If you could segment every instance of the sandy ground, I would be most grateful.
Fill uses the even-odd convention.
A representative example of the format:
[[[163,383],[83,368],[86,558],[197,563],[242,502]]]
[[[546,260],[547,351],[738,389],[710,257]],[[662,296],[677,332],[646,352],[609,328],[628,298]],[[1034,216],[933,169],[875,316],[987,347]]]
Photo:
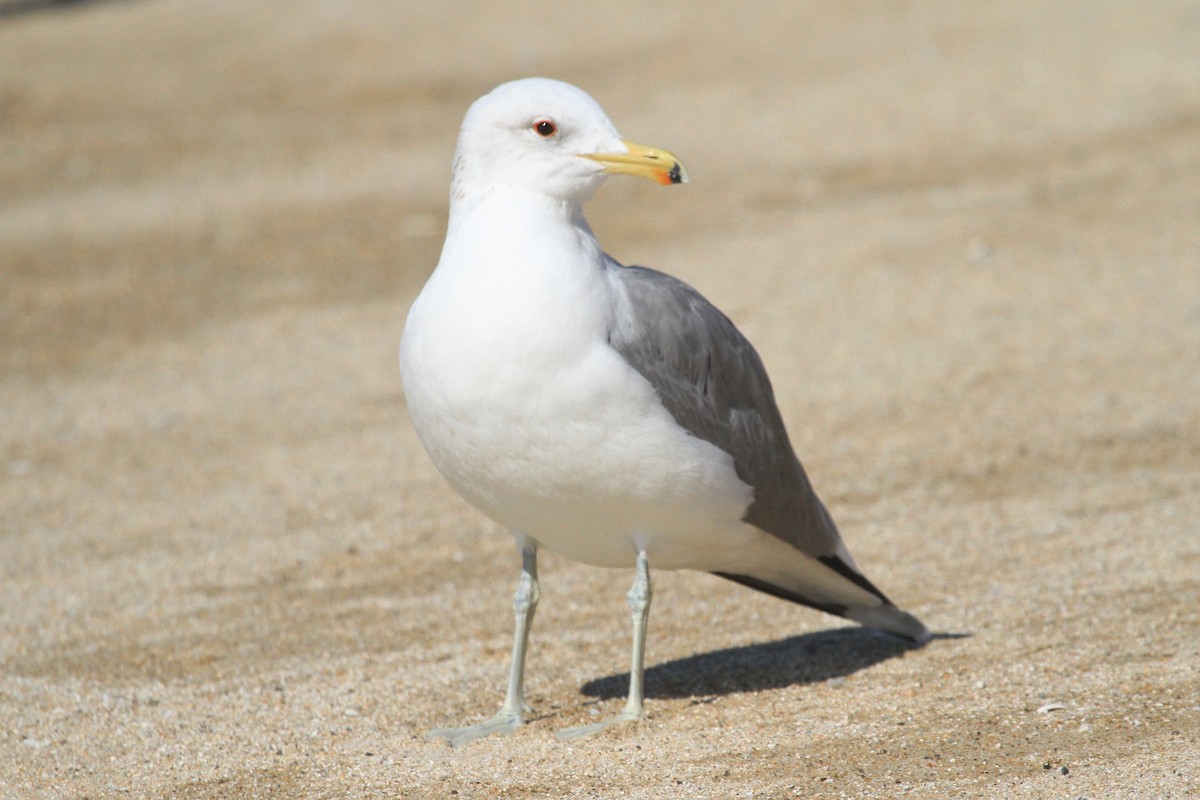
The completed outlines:
[[[1200,9],[1192,2],[729,4],[611,2],[584,11],[561,4],[210,2],[146,0],[7,13],[0,22],[0,796],[7,798],[679,797],[1194,798],[1200,795]],[[552,733],[618,709],[626,676],[628,575],[546,557],[528,681],[537,719],[514,735],[452,750],[425,731],[490,715],[501,699],[517,562],[507,535],[457,499],[424,458],[408,423],[394,357],[404,315],[440,249],[453,140],[465,106],[498,81],[546,73],[588,88],[628,136],[681,153],[694,182],[671,190],[632,180],[611,181],[591,209],[592,224],[615,257],[680,274],[728,311],[764,354],[799,453],[874,582],[945,635],[918,651],[705,575],[658,572],[650,628],[647,721],[568,745]]]

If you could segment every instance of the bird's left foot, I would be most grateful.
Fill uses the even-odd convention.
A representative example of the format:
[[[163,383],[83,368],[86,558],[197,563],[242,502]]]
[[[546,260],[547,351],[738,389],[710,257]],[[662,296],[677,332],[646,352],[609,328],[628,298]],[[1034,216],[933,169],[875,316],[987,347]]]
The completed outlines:
[[[597,723],[564,729],[555,734],[560,741],[568,741],[591,736],[615,724],[635,722],[643,718],[641,710],[634,711],[626,710],[616,716]]]

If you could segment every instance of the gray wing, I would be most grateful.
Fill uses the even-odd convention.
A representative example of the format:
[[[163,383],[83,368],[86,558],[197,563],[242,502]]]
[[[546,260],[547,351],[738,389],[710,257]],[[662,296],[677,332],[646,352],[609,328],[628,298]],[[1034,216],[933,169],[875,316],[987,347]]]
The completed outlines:
[[[722,312],[686,283],[663,273],[640,267],[625,267],[614,263],[608,273],[617,290],[618,310],[608,342],[628,363],[653,385],[662,403],[684,429],[732,455],[739,478],[754,489],[754,499],[742,520],[788,543],[879,597],[885,603],[891,602],[859,572],[839,556],[840,535],[830,515],[816,495],[790,443],[765,368],[751,344]],[[722,575],[772,594],[823,608],[789,591],[742,576]]]

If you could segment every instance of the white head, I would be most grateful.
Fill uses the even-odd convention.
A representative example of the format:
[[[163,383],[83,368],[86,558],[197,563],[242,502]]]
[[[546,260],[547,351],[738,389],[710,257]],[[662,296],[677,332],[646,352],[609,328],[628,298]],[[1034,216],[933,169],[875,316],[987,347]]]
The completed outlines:
[[[503,84],[473,103],[463,121],[455,156],[452,195],[453,202],[493,186],[510,186],[542,194],[573,204],[582,204],[601,186],[607,173],[639,174],[666,184],[686,181],[686,173],[677,159],[666,151],[645,147],[623,140],[598,103],[583,91],[567,83],[544,78],[530,78]]]

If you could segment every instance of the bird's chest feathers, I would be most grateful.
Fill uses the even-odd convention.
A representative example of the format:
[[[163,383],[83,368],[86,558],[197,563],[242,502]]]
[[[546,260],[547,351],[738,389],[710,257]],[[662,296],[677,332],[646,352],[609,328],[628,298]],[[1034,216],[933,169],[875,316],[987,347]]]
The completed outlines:
[[[646,403],[654,401],[649,387],[627,386],[640,380],[605,343],[611,309],[601,252],[589,249],[590,237],[574,237],[568,233],[534,245],[516,233],[465,241],[456,251],[447,253],[413,309],[406,331],[402,358],[410,411],[421,438],[444,473],[463,490],[470,492],[469,483],[529,483],[530,471],[578,471],[577,461],[614,433],[614,398],[643,397]]]
[[[606,334],[604,282],[598,277],[567,268],[558,269],[546,259],[562,258],[558,253],[523,253],[514,256],[516,262],[500,268],[471,270],[471,274],[436,275],[421,298],[420,340],[423,366],[434,374],[432,384],[447,402],[492,405],[511,397],[525,403],[548,383],[557,383],[588,354],[589,349]]]

